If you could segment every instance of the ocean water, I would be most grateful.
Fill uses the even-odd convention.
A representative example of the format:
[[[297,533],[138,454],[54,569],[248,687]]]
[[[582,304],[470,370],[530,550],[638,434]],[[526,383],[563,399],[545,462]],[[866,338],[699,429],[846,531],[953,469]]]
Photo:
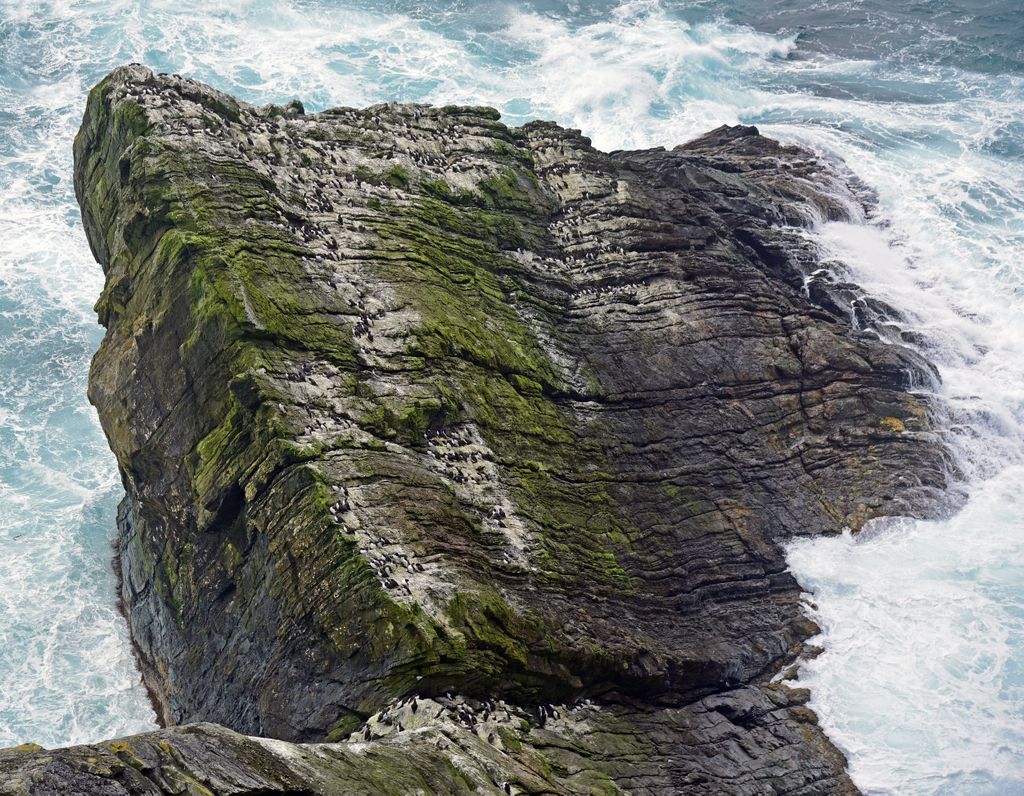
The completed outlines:
[[[496,105],[510,123],[545,117],[582,129],[602,149],[673,145],[722,123],[755,123],[766,133],[842,158],[878,194],[878,210],[860,224],[824,224],[811,233],[839,270],[904,312],[902,327],[940,368],[948,413],[941,421],[968,493],[964,510],[946,522],[880,521],[860,535],[793,543],[789,561],[808,592],[808,609],[822,626],[824,653],[806,665],[801,677],[829,734],[849,756],[854,779],[870,794],[995,794],[1024,792],[1024,195],[1024,14],[1018,0],[811,0],[623,0],[619,2],[438,2],[290,0],[203,2],[196,0],[0,0],[0,746],[29,741],[57,745],[143,730],[154,725],[115,606],[109,547],[120,488],[115,466],[85,395],[88,362],[102,335],[91,309],[103,281],[83,236],[71,184],[71,144],[89,88],[114,66],[131,61],[196,77],[257,103],[301,97],[309,109],[397,100]]]

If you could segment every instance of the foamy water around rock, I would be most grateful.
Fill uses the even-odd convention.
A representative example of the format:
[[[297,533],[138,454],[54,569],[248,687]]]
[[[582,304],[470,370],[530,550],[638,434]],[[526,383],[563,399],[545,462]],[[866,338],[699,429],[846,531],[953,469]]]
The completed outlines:
[[[215,13],[206,4],[156,3],[144,9],[112,0],[96,3],[0,4],[0,358],[5,374],[0,400],[0,745],[32,740],[53,746],[152,727],[151,711],[135,675],[125,632],[114,607],[108,546],[119,492],[116,469],[84,395],[88,361],[101,336],[90,308],[102,283],[81,231],[70,183],[70,144],[89,86],[117,64],[140,60],[159,70],[187,73],[257,103],[299,96],[312,108],[392,99],[493,104],[513,123],[539,116],[578,126],[602,148],[671,145],[721,123],[757,123],[765,133],[839,155],[879,196],[873,226],[826,225],[818,239],[866,290],[906,313],[898,327],[938,365],[953,414],[946,427],[969,498],[961,514],[941,523],[894,523],[871,534],[794,545],[789,562],[813,597],[827,652],[804,669],[824,725],[851,757],[853,776],[870,793],[1010,793],[1021,782],[1021,571],[1017,566],[1024,526],[1017,502],[1021,459],[1024,197],[1024,79],[1013,53],[1014,23],[977,19],[952,4],[938,4],[923,33],[881,5],[854,3],[886,36],[843,50],[841,26],[825,5],[800,17],[759,13],[758,4],[707,3],[681,12],[668,3],[629,2],[585,9],[553,3],[459,9],[412,4],[232,4]]]

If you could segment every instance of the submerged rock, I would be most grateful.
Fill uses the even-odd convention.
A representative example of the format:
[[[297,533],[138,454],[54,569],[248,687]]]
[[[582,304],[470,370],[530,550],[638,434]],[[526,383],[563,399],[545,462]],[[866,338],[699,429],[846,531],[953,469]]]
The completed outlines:
[[[912,389],[936,378],[930,365],[906,348],[882,342],[886,314],[829,275],[803,229],[822,219],[854,219],[868,197],[833,164],[745,127],[722,128],[674,150],[598,153],[580,133],[540,121],[509,129],[490,108],[388,105],[305,114],[300,103],[255,108],[193,81],[132,66],[117,70],[93,90],[76,145],[76,186],[90,243],[107,276],[97,310],[108,332],[93,364],[89,392],[118,461],[127,493],[119,515],[122,598],[145,682],[168,725],[202,721],[291,742],[348,741],[308,746],[254,739],[202,724],[131,738],[142,766],[117,754],[112,745],[0,757],[0,786],[38,770],[53,777],[90,755],[115,774],[85,793],[146,792],[138,776],[174,793],[150,773],[168,767],[215,793],[453,792],[853,793],[841,756],[820,732],[803,694],[769,682],[817,629],[802,613],[799,587],[786,570],[781,542],[795,534],[834,533],[882,514],[935,514],[946,482],[946,452],[930,430],[930,407]],[[224,762],[214,777],[203,760]]]

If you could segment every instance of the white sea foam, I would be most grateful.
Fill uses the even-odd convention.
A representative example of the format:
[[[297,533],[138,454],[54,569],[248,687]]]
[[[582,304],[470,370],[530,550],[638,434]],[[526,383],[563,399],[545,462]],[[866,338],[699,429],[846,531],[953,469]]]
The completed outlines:
[[[1024,470],[1019,464],[978,486],[964,511],[945,522],[881,521],[857,537],[846,536],[828,541],[799,540],[790,547],[789,560],[804,586],[813,591],[814,615],[822,627],[826,654],[804,664],[801,682],[812,689],[812,705],[832,737],[849,755],[853,777],[869,793],[912,794],[1017,793],[1024,778],[1024,607],[1020,597],[1024,576],[1024,535],[1005,531],[1024,528],[1024,500],[1019,489]]]
[[[32,69],[19,61],[15,37],[5,37],[0,84],[0,363],[4,377],[0,383],[0,746],[31,740],[48,745],[91,740],[153,726],[153,717],[131,656],[123,621],[116,611],[110,540],[120,487],[116,471],[85,394],[89,356],[101,336],[91,309],[103,281],[79,227],[71,184],[71,142],[88,86],[58,42],[30,43]],[[0,22],[32,18],[28,10],[0,7]],[[52,82],[32,82],[47,73]]]
[[[550,116],[583,129],[600,149],[656,146],[681,142],[719,125],[738,121],[738,111],[752,103],[753,94],[746,78],[750,70],[762,68],[765,62],[786,56],[795,46],[792,38],[782,39],[715,22],[693,25],[674,18],[653,2],[622,3],[610,20],[580,27],[531,13],[515,13],[502,35],[521,46],[530,57],[504,74],[497,107],[509,106],[515,97],[530,98],[517,107],[517,115]]]

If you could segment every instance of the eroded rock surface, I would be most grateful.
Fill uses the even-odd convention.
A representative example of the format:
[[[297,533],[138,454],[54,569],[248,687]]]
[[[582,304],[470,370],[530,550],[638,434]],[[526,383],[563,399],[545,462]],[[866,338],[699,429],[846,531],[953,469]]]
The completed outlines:
[[[852,791],[841,756],[821,734],[802,694],[768,682],[813,633],[779,544],[794,534],[833,533],[879,514],[934,514],[946,481],[946,454],[930,430],[930,409],[913,388],[935,378],[927,362],[874,333],[895,311],[833,277],[802,230],[819,220],[857,218],[864,199],[838,169],[801,148],[781,145],[746,127],[722,128],[674,150],[600,153],[576,131],[541,122],[509,129],[487,108],[387,105],[306,115],[299,104],[254,108],[190,80],[133,67],[117,70],[93,91],[76,145],[76,183],[89,240],[108,277],[97,310],[108,332],[93,367],[89,390],[126,482],[119,541],[125,608],[146,681],[168,724],[212,720],[240,732],[292,741],[350,740],[346,746],[294,747],[248,740],[206,727],[151,735],[255,750],[276,760],[329,759],[342,768],[368,744],[404,770],[435,773],[464,752],[497,788],[514,780],[518,792],[589,792],[597,786],[641,792],[827,793]],[[421,702],[447,694],[478,706],[472,717],[380,734],[372,717],[415,695]],[[516,713],[508,743],[481,718],[498,699]],[[513,778],[517,765],[542,779]]]
[[[813,713],[801,706],[806,694],[774,685],[765,689],[743,688],[681,708],[642,710],[586,703],[549,710],[542,722],[536,713],[502,702],[439,698],[400,701],[371,716],[364,729],[343,743],[303,744],[243,736],[213,724],[188,725],[94,745],[53,751],[26,749],[0,750],[0,793],[24,796],[175,794],[232,796],[390,794],[617,794],[627,793],[748,794],[784,793],[809,794],[857,792],[842,773],[843,759],[815,729]]]
[[[223,796],[287,794],[513,794],[619,794],[623,793],[754,794],[777,793],[809,794],[857,792],[841,772],[843,759],[815,730],[813,713],[801,706],[807,695],[778,685],[761,689],[743,688],[681,708],[645,711],[586,703],[549,711],[543,723],[526,709],[501,702],[440,698],[398,701],[370,718],[360,733],[344,743],[302,744],[243,736],[213,724],[188,725],[94,745],[51,751],[23,747],[0,751],[0,793],[39,796],[74,794],[217,794]]]

